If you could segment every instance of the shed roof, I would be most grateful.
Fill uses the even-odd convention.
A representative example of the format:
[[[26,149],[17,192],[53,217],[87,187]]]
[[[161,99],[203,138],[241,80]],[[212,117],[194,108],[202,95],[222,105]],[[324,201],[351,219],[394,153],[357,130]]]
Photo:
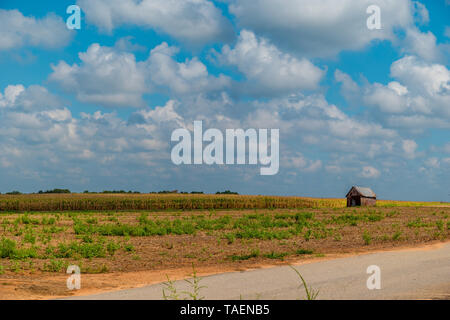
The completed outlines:
[[[353,186],[352,188],[347,195],[348,197],[348,195],[352,189],[355,189],[361,196],[366,197],[376,198],[376,194],[369,188],[367,187]]]

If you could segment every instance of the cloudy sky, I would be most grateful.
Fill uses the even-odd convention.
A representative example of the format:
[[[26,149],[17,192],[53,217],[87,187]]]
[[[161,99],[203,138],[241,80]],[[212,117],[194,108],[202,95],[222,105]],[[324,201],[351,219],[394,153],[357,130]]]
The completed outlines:
[[[352,185],[370,186],[383,199],[450,201],[450,0],[413,1],[407,0],[140,0],[62,0],[48,1],[0,0],[0,193],[15,190],[30,192],[58,187],[74,191],[122,189],[146,192],[167,189],[212,192],[228,189],[244,194],[264,194],[330,197],[342,197]],[[175,166],[170,160],[171,132],[179,127],[192,128],[194,120],[203,120],[203,128],[276,128],[280,130],[280,169],[276,176],[261,176],[256,165]],[[66,29],[67,7],[76,3],[82,10],[81,30]],[[366,8],[374,4],[381,8],[381,30],[368,30]]]

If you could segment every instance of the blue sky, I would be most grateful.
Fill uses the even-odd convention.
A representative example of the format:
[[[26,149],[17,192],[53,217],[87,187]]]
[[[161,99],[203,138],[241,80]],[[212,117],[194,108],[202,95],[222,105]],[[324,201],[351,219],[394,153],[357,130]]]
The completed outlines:
[[[0,193],[15,190],[30,192],[58,187],[75,191],[115,189],[128,189],[146,192],[166,189],[215,191],[229,189],[242,193],[332,197],[342,197],[352,185],[371,186],[381,199],[450,201],[450,1],[325,0],[319,3],[305,0],[285,0],[282,5],[274,0],[174,0],[112,1],[98,0],[44,1],[0,0]],[[192,126],[194,120],[202,120],[207,128],[280,128],[280,171],[274,176],[259,176],[259,166],[246,165],[176,166],[170,160],[171,132],[176,128]],[[68,30],[66,8],[75,2],[82,10],[81,30]],[[381,11],[381,30],[368,30],[366,7],[377,4]]]

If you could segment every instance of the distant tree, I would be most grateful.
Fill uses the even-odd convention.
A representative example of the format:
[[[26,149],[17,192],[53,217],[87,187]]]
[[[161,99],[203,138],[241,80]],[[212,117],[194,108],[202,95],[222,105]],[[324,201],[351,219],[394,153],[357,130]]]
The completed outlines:
[[[158,194],[177,194],[178,192],[178,190],[171,190],[173,191],[166,190],[162,190],[164,191],[159,191]]]
[[[39,190],[38,194],[63,194],[70,193],[72,192],[68,189],[60,189],[56,188],[52,190],[47,190],[45,191]]]
[[[14,190],[15,191],[8,192],[5,194],[10,195],[18,195],[23,194],[21,192]]]
[[[128,190],[130,191],[120,190],[105,190],[100,193],[109,194],[126,194],[124,193],[133,194],[137,194],[141,193],[138,191],[134,191]]]
[[[216,192],[216,194],[225,194],[238,195],[238,194],[237,192],[233,192],[229,190],[225,190],[224,192],[219,192],[221,191]]]

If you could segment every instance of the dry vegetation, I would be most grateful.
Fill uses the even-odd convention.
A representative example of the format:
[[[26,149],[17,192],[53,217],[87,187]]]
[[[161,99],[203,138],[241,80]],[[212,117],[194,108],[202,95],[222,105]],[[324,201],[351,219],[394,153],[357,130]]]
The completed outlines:
[[[332,207],[345,207],[345,199],[320,199],[297,197],[251,196],[230,195],[176,194],[41,194],[32,194],[30,195],[0,195],[0,211],[93,211],[114,210],[118,211],[129,210],[147,210],[151,211],[172,210],[224,209],[261,209],[284,208],[309,208]]]
[[[1,196],[0,201],[1,208],[27,209],[23,212],[6,211],[0,213],[0,283],[15,285],[15,280],[30,279],[34,281],[51,274],[64,272],[69,264],[79,265],[83,274],[90,273],[132,272],[146,270],[164,272],[178,268],[189,268],[194,264],[197,268],[210,267],[223,268],[227,270],[270,264],[287,263],[296,260],[339,253],[348,253],[449,240],[450,233],[450,208],[440,204],[401,202],[379,202],[379,208],[344,208],[345,201],[341,199],[319,199],[245,196],[167,195],[29,195],[25,196]],[[54,295],[50,288],[48,292],[42,294]]]

